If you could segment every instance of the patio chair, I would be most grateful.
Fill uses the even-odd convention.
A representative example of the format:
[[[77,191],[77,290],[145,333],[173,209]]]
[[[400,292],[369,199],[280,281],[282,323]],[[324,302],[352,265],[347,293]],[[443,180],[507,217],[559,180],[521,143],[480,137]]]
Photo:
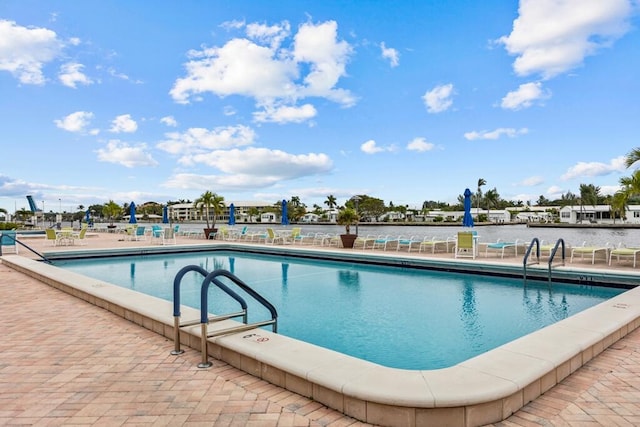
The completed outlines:
[[[518,254],[518,248],[520,247],[524,249],[526,243],[522,240],[518,239],[512,242],[506,242],[498,240],[494,243],[488,243],[485,248],[485,256],[488,256],[489,250],[500,254],[501,258],[504,258],[506,252],[513,250],[516,257]]]
[[[609,259],[609,252],[612,248],[608,242],[605,246],[586,246],[586,242],[583,242],[582,246],[576,246],[571,249],[571,255],[570,262],[573,263],[574,255],[580,255],[582,261],[586,255],[591,257],[591,264],[595,264],[595,260],[598,255],[602,255],[605,262]]]
[[[396,251],[400,251],[401,249],[406,248],[407,252],[411,252],[412,246],[415,245],[419,244],[423,241],[416,239],[416,236],[411,236],[411,237],[407,239],[405,238],[399,237],[397,241],[396,247]]]
[[[284,241],[283,237],[276,234],[273,228],[267,228],[266,231],[267,231],[267,235],[265,241],[265,243],[275,244],[277,242],[283,243]]]
[[[455,258],[463,258],[465,257],[475,259],[477,254],[477,237],[475,233],[470,231],[468,232],[457,232],[457,239],[455,249]]]
[[[5,250],[12,249],[14,254],[18,254],[18,250],[17,235],[15,230],[4,230],[0,232],[0,243],[1,249],[0,254],[4,254]]]
[[[612,249],[609,253],[609,265],[611,265],[614,255],[619,263],[620,258],[631,258],[633,261],[633,268],[636,268],[638,254],[640,254],[640,247],[634,247],[636,248],[619,246],[618,248]]]
[[[72,236],[72,240],[74,245],[77,244],[83,246],[81,245],[86,245],[86,237],[87,229],[88,228],[84,227],[76,234],[75,232]]]
[[[62,243],[61,242],[61,237],[58,233],[57,234],[55,229],[51,228],[47,228],[45,231],[46,242],[50,242],[51,247],[52,246],[57,246]]]
[[[175,233],[174,229],[170,227],[163,229],[162,236],[162,245],[176,244],[176,240]]]
[[[430,238],[425,237],[423,241],[418,244],[418,251],[421,252],[426,251],[430,251],[433,255],[439,249],[444,249],[445,252],[448,252],[449,242],[446,240],[439,239],[435,237]]]

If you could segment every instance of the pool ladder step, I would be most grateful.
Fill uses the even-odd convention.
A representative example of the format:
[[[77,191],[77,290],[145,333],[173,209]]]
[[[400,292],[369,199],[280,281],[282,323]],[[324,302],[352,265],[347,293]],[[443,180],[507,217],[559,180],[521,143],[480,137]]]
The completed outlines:
[[[205,368],[212,366],[208,360],[207,347],[208,338],[240,332],[271,325],[272,331],[277,333],[277,311],[272,304],[236,276],[227,270],[219,269],[209,272],[197,265],[190,265],[182,268],[176,275],[173,287],[174,349],[170,354],[177,355],[184,353],[180,346],[180,329],[201,324],[201,346],[202,360],[198,367]],[[183,277],[190,272],[200,273],[204,277],[201,287],[201,297],[200,318],[198,319],[181,322],[180,301],[180,287]],[[242,310],[236,312],[210,316],[208,312],[208,293],[209,287],[212,283],[233,299],[237,301]],[[263,306],[269,311],[271,318],[266,320],[248,323],[248,306],[245,299],[220,280],[222,277],[227,279]],[[212,323],[232,319],[242,317],[242,324],[232,327],[209,332],[207,327]]]
[[[524,282],[526,285],[527,275],[527,266],[530,264],[539,264],[541,247],[540,240],[536,237],[532,239],[532,240],[523,258],[523,274]],[[560,237],[550,251],[548,262],[548,281],[552,282],[552,272],[553,262],[559,248],[561,248],[562,265],[565,266],[566,254],[566,249],[564,240]],[[533,262],[529,263],[529,258],[534,247],[536,260]]]

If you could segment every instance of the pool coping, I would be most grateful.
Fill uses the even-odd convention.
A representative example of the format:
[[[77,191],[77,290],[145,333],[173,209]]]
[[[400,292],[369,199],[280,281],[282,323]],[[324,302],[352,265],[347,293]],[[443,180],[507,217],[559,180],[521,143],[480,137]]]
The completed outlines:
[[[561,381],[595,356],[640,325],[640,289],[636,288],[566,319],[449,368],[419,371],[389,368],[260,329],[238,334],[208,339],[209,355],[267,381],[315,400],[355,418],[372,424],[402,426],[439,425],[476,426],[501,421]],[[57,268],[41,262],[14,255],[2,256],[2,262],[43,282],[110,311],[173,340],[174,332],[171,302],[166,301]],[[200,325],[181,329],[181,343],[200,351]],[[171,248],[126,248],[127,252],[159,253],[186,249],[178,246]],[[475,268],[510,270],[514,268],[500,264],[471,262]],[[348,253],[340,252],[333,254],[343,260],[356,260],[363,256],[371,258],[372,254]],[[244,246],[218,244],[212,247],[198,246],[198,250],[248,249]],[[300,248],[260,248],[255,251],[277,253],[298,253]],[[199,311],[183,306],[182,311],[184,319],[199,319]],[[123,250],[81,250],[83,254],[122,254]],[[210,331],[228,327],[234,321],[226,321],[209,327]],[[307,254],[326,258],[329,252],[308,250]],[[441,263],[464,268],[465,263],[436,260]],[[393,262],[407,261],[402,257],[394,256]],[[72,257],[74,253],[64,252],[64,258]],[[47,256],[55,257],[55,252],[48,252]]]

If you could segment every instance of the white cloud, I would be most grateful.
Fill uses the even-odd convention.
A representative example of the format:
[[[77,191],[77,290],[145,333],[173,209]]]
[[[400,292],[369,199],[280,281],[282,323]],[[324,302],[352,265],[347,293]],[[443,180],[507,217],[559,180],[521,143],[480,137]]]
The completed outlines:
[[[511,138],[515,137],[519,135],[523,135],[529,133],[527,128],[516,129],[512,128],[499,128],[492,131],[474,131],[465,133],[464,136],[467,140],[496,140],[503,136]]]
[[[287,180],[292,180],[303,177],[329,173],[334,165],[327,155],[320,153],[312,153],[300,155],[296,155],[277,150],[271,150],[264,148],[248,148],[243,150],[235,149],[225,151],[221,150],[194,156],[194,162],[203,164],[218,169],[223,174],[215,175],[177,174],[165,183],[166,187],[185,189],[204,189],[213,187],[225,190],[265,188]]]
[[[623,36],[630,28],[629,20],[632,14],[634,0],[520,0],[519,17],[514,21],[512,32],[507,36],[502,37],[497,41],[504,45],[508,53],[517,57],[513,65],[515,72],[522,76],[539,73],[545,80],[581,65],[586,56],[593,55],[601,48],[610,46],[615,40]]]
[[[396,151],[396,147],[393,145],[382,147],[377,145],[377,143],[373,140],[369,140],[361,144],[360,148],[363,153],[369,154],[373,154],[385,151],[390,152]]]
[[[399,64],[399,54],[397,50],[393,48],[387,48],[384,42],[383,41],[380,45],[382,56],[384,58],[389,60],[390,62],[391,67],[397,67]]]
[[[176,127],[178,123],[177,123],[176,119],[172,116],[165,116],[160,119],[160,122],[170,127]]]
[[[130,114],[118,115],[112,122],[112,125],[109,132],[118,133],[134,133],[137,129],[137,125],[136,121],[132,119]]]
[[[8,71],[22,83],[40,85],[44,84],[46,79],[43,74],[43,66],[59,57],[64,44],[57,38],[56,32],[45,28],[25,27],[17,25],[15,21],[0,20],[0,66],[0,71]]]
[[[282,124],[290,122],[298,123],[306,121],[316,116],[317,115],[317,111],[313,105],[309,104],[305,104],[299,107],[293,106],[272,107],[268,106],[262,111],[258,111],[253,113],[256,122],[273,122]]]
[[[61,70],[59,74],[59,78],[63,85],[73,88],[76,88],[76,84],[90,85],[94,82],[82,72],[84,65],[77,63],[66,63],[61,66]]]
[[[566,173],[561,176],[561,180],[568,180],[576,178],[608,175],[614,172],[622,172],[626,170],[625,160],[626,156],[619,156],[619,157],[612,159],[608,164],[600,162],[579,162],[575,165],[569,168]]]
[[[181,154],[179,162],[186,165],[192,164],[194,161],[193,156],[215,150],[239,147],[253,144],[256,137],[255,132],[249,127],[238,125],[239,126],[219,127],[210,130],[203,128],[191,128],[182,133],[178,132],[172,132],[165,135],[166,139],[157,144],[157,148],[174,155]]]
[[[271,26],[252,24],[246,26],[248,38],[233,38],[222,46],[192,50],[188,53],[190,61],[185,64],[186,76],[176,80],[170,94],[177,103],[187,103],[205,93],[210,93],[220,96],[238,95],[253,98],[257,106],[265,111],[285,107],[298,108],[295,103],[307,97],[318,97],[328,99],[346,107],[353,105],[356,100],[349,91],[336,87],[340,78],[346,75],[346,65],[353,50],[347,42],[338,40],[335,20],[318,24],[308,23],[301,25],[289,45],[284,45],[285,40],[291,40],[288,23]]]
[[[544,100],[550,98],[551,94],[548,90],[543,91],[541,82],[531,82],[520,85],[517,90],[509,92],[501,101],[501,107],[505,109],[516,110],[530,107],[536,100]]]
[[[58,128],[71,132],[82,133],[86,132],[86,129],[89,125],[91,120],[94,116],[94,114],[90,112],[81,111],[77,111],[66,116],[60,120],[56,119],[54,122]]]
[[[417,137],[408,143],[407,148],[408,150],[421,152],[430,151],[435,148],[435,144],[427,142],[425,138]]]
[[[128,168],[132,168],[138,166],[157,166],[158,162],[146,151],[146,144],[141,144],[133,146],[118,140],[112,140],[107,143],[106,147],[96,151],[98,155],[98,160],[106,162],[119,164]]]
[[[431,90],[426,92],[424,96],[422,97],[429,113],[438,113],[446,111],[452,106],[453,102],[451,98],[454,93],[454,89],[453,84],[446,84],[437,86]]]
[[[536,186],[541,184],[544,182],[544,178],[541,176],[533,176],[527,178],[522,181],[519,185],[526,186]]]

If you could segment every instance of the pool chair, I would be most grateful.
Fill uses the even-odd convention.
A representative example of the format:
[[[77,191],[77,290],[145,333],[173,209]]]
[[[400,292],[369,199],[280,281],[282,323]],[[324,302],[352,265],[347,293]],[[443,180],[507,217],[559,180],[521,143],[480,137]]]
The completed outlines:
[[[400,251],[401,249],[405,249],[408,251],[406,252],[411,252],[412,247],[420,244],[422,241],[415,236],[411,236],[409,239],[405,238],[399,237],[397,241],[396,247],[396,251]]]
[[[477,254],[477,235],[470,231],[468,232],[458,232],[457,235],[456,245],[454,250],[455,258],[470,258],[475,259]]]
[[[15,230],[4,230],[0,232],[0,254],[4,254],[6,250],[11,250],[13,253],[18,254],[17,234]]]
[[[612,248],[608,242],[605,246],[586,246],[586,242],[583,242],[582,246],[574,246],[571,250],[571,255],[570,262],[572,263],[575,256],[580,255],[581,260],[584,260],[585,256],[590,257],[591,259],[591,264],[594,264],[597,256],[601,255],[605,262],[609,259],[609,252]]]
[[[301,227],[295,227],[291,229],[291,234],[287,235],[282,235],[283,239],[283,243],[290,244],[296,243],[295,242],[296,238],[300,236],[301,232]]]
[[[74,245],[86,245],[86,237],[87,229],[88,228],[84,227],[77,233],[73,233],[71,238],[72,240]]]
[[[373,241],[372,248],[370,249],[381,249],[386,251],[389,246],[389,249],[392,245],[394,247],[396,246],[399,239],[400,238],[395,238],[391,236],[387,235],[388,236],[380,236]]]
[[[633,268],[635,268],[637,263],[637,257],[640,252],[640,247],[626,247],[620,246],[613,249],[609,252],[609,265],[611,265],[613,257],[616,257],[617,262],[619,262],[621,258],[631,258],[633,261]]]
[[[433,254],[440,249],[448,252],[449,248],[449,241],[436,238],[436,237],[429,238],[425,237],[422,242],[417,245],[419,252],[428,251]]]
[[[163,233],[163,230],[161,226],[157,225],[152,225],[151,230],[151,236],[152,242],[157,241],[161,242]]]
[[[165,245],[176,244],[176,238],[174,229],[169,227],[164,229],[161,236],[162,240],[162,245]]]
[[[272,245],[279,242],[279,243],[283,243],[284,241],[283,237],[278,235],[274,230],[273,228],[267,228],[266,231],[267,231],[267,235],[265,241],[265,243],[272,244]]]
[[[56,230],[52,228],[47,228],[45,231],[46,235],[45,233],[46,242],[50,242],[51,247],[52,246],[57,246],[62,244],[62,235],[58,233],[56,233]]]
[[[494,243],[490,243],[486,245],[485,250],[485,256],[489,256],[488,255],[490,251],[500,255],[501,258],[504,258],[505,253],[513,251],[515,256],[517,256],[519,246],[524,252],[525,245],[525,241],[517,239],[512,242],[504,242],[499,240]]]
[[[354,242],[354,249],[367,249],[367,247],[371,246],[377,237],[374,235],[368,235],[366,236],[358,236]]]

